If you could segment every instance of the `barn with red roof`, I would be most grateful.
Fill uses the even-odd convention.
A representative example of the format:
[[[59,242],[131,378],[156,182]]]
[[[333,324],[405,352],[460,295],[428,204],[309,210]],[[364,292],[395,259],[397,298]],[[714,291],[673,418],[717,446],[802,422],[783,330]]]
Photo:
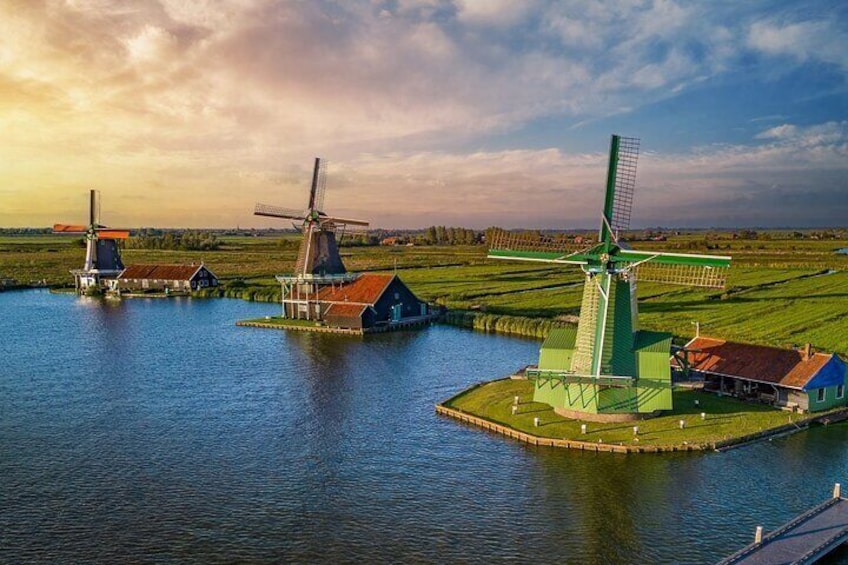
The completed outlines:
[[[326,326],[338,328],[367,331],[430,319],[430,314],[427,304],[416,297],[396,275],[387,274],[364,273],[355,275],[348,274],[337,283],[317,285],[305,293],[284,294],[285,298],[283,302],[284,316],[293,319],[310,319],[322,322]]]
[[[203,288],[218,286],[218,279],[202,262],[200,265],[160,264],[137,264],[126,267],[120,274],[114,282],[117,291],[172,291],[189,292]]]
[[[846,381],[846,365],[836,354],[816,352],[809,345],[799,350],[731,342],[699,335],[688,343],[685,348],[689,370],[703,376],[705,389],[750,400],[766,402],[779,407],[807,412],[814,412],[848,404],[845,393]]]

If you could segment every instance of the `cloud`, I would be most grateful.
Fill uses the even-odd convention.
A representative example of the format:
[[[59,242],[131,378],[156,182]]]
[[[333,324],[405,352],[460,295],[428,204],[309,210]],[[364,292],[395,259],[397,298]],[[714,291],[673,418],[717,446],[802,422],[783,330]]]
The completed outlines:
[[[771,20],[753,22],[748,33],[748,44],[755,49],[774,56],[786,55],[801,62],[811,59],[836,65],[843,69],[848,68],[848,33],[836,22],[829,20],[793,22],[780,22]]]
[[[782,125],[771,128],[756,135],[756,139],[778,139],[795,136],[798,131],[796,127],[790,124],[782,124]]]
[[[184,221],[246,225],[254,199],[293,205],[300,202],[313,156],[331,157],[337,167],[327,198],[342,213],[371,217],[380,225],[418,225],[452,220],[456,224],[595,224],[605,157],[604,153],[575,153],[510,136],[542,124],[550,129],[626,115],[723,78],[752,56],[845,64],[845,35],[838,24],[760,18],[758,14],[666,0],[622,2],[615,9],[597,1],[531,2],[408,0],[362,2],[237,0],[227,2],[47,0],[0,3],[0,125],[4,132],[0,176],[4,188],[2,209],[27,210],[37,194],[40,212],[21,213],[20,223],[52,224],[60,210],[57,196],[97,187],[133,224],[176,225]],[[732,174],[752,181],[736,188],[741,195],[775,183],[764,171],[811,171],[807,186],[823,171],[841,170],[833,160],[844,159],[845,123],[795,126],[784,117],[746,144],[712,146],[674,156],[686,166],[679,171],[661,159],[647,158],[644,173],[661,187],[678,178],[701,188],[729,186]],[[149,208],[129,204],[139,192],[173,206]],[[573,129],[564,138],[578,140]]]
[[[138,33],[124,40],[131,61],[146,64],[153,64],[160,63],[175,56],[177,43],[176,37],[163,29],[152,25],[145,25]]]
[[[526,18],[536,7],[537,2],[530,0],[525,0],[521,2],[515,2],[511,0],[456,0],[457,19],[461,22],[473,25],[478,24],[500,27],[515,25]]]

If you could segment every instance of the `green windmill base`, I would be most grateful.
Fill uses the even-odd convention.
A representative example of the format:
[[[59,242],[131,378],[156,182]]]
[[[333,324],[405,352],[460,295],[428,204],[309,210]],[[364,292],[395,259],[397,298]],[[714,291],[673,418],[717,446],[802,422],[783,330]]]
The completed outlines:
[[[617,233],[629,226],[639,140],[612,135],[604,208],[597,245],[584,250],[565,237],[548,237],[535,234],[515,234],[500,229],[489,232],[489,258],[530,261],[579,266],[586,275],[578,327],[552,330],[542,346],[538,366],[526,373],[535,383],[534,400],[551,405],[558,414],[578,419],[601,421],[625,421],[643,418],[673,408],[670,361],[672,334],[639,329],[636,280],[715,288],[723,287],[731,257],[642,251],[633,250],[618,240]]]

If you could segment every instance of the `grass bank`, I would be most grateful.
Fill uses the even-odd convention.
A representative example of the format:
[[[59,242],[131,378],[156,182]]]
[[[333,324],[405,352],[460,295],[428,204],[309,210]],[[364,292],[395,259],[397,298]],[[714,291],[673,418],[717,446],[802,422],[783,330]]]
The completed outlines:
[[[261,324],[264,326],[278,326],[283,328],[288,327],[303,328],[321,326],[322,324],[313,320],[307,320],[284,318],[277,316],[265,316],[267,317],[239,321],[238,323],[243,325],[254,324]]]
[[[550,319],[503,315],[461,310],[447,311],[443,317],[442,321],[451,325],[483,331],[509,334],[543,339],[547,336],[551,329],[573,325],[569,322]]]
[[[726,290],[687,288],[644,282],[637,284],[641,328],[668,332],[685,339],[693,336],[698,321],[703,333],[745,342],[781,347],[809,343],[818,349],[848,356],[848,331],[844,322],[848,312],[848,256],[834,253],[837,248],[848,247],[848,240],[787,239],[787,233],[761,234],[766,239],[735,239],[728,233],[696,232],[670,235],[667,241],[633,243],[636,248],[650,250],[708,252],[732,255],[733,261]],[[348,270],[360,272],[396,272],[421,299],[449,308],[447,323],[480,330],[543,338],[552,327],[573,322],[581,304],[583,275],[576,267],[487,260],[484,246],[355,247],[341,249]],[[204,263],[220,278],[222,288],[201,292],[199,296],[222,296],[252,301],[279,302],[280,287],[273,275],[293,272],[299,238],[293,234],[282,237],[228,237],[221,248],[212,252],[127,249],[123,254],[124,263]],[[81,267],[85,252],[77,238],[42,236],[0,238],[0,278],[14,278],[23,286],[35,281],[49,286],[72,285],[69,269]]]
[[[658,417],[630,423],[603,423],[587,422],[587,433],[581,433],[581,421],[564,418],[556,414],[549,405],[533,402],[533,383],[526,380],[503,379],[487,383],[464,392],[444,402],[445,406],[521,432],[545,438],[628,446],[661,447],[721,444],[790,425],[802,426],[810,418],[810,414],[794,414],[763,405],[750,404],[735,399],[688,389],[674,390],[674,411]],[[515,395],[519,397],[518,412],[513,416],[512,409]],[[537,416],[542,424],[534,427],[534,420]],[[638,435],[634,434],[633,426],[638,426]],[[681,419],[685,427],[680,429]]]

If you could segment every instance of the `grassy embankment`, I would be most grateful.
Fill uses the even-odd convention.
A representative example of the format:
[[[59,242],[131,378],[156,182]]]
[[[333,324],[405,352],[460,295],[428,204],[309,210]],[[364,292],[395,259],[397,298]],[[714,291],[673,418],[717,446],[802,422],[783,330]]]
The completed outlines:
[[[848,331],[843,321],[848,314],[848,256],[834,254],[835,249],[848,246],[848,241],[797,239],[743,240],[721,239],[706,241],[703,232],[672,237],[666,242],[634,242],[635,248],[725,254],[734,256],[726,290],[720,291],[639,283],[640,319],[643,328],[670,331],[684,339],[694,335],[694,321],[700,322],[702,333],[741,341],[782,346],[810,342],[818,348],[848,356]],[[362,247],[341,249],[350,271],[396,271],[420,298],[449,307],[448,322],[468,327],[543,337],[552,325],[575,323],[582,291],[582,276],[578,268],[487,260],[483,246],[429,247]],[[224,296],[271,302],[279,301],[280,288],[273,275],[292,271],[296,255],[296,235],[285,238],[224,238],[221,250],[212,251],[125,250],[124,263],[187,263],[204,261],[221,279]],[[44,280],[50,285],[70,285],[68,270],[81,265],[85,253],[73,237],[0,237],[0,277],[13,277],[24,283]]]
[[[491,382],[463,393],[447,401],[444,405],[529,434],[547,438],[631,446],[671,446],[709,444],[742,437],[793,423],[811,416],[784,412],[768,406],[747,403],[727,397],[719,397],[714,394],[682,389],[674,391],[674,410],[659,417],[629,423],[587,423],[587,434],[581,434],[581,422],[559,416],[546,404],[533,402],[533,385],[531,381],[506,379]],[[520,396],[518,412],[512,415],[513,396]],[[534,426],[535,417],[540,418],[540,426]],[[633,433],[633,426],[638,426],[638,436]],[[686,426],[681,430],[679,423],[682,419]],[[701,413],[707,416],[702,420]]]

